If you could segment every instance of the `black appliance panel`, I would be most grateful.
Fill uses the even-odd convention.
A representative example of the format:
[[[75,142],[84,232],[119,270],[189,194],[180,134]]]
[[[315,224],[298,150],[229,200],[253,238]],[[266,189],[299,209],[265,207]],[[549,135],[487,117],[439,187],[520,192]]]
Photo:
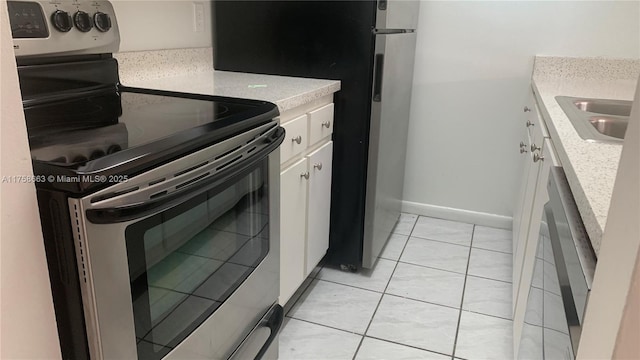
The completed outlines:
[[[373,87],[373,54],[375,46],[376,1],[217,1],[213,3],[214,29],[214,65],[217,70],[259,73],[278,75],[341,80],[341,90],[334,95],[335,113],[331,210],[330,243],[327,259],[333,263],[359,266],[361,262],[364,225],[364,214],[369,132],[371,105],[371,93],[367,90]]]

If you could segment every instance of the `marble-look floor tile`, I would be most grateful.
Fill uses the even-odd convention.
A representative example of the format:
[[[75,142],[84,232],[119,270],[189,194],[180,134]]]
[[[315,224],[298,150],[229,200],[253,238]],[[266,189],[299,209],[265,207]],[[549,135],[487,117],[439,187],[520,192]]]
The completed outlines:
[[[535,259],[535,263],[534,270],[532,278],[532,286],[537,287],[535,288],[543,289],[544,269],[544,261],[540,259]]]
[[[397,261],[400,257],[405,246],[408,240],[408,236],[399,234],[391,234],[391,235],[386,244],[380,255],[381,258]]]
[[[545,346],[544,351],[544,359],[566,359],[568,353],[573,355],[572,344],[569,335],[555,331],[550,329],[544,328],[543,331],[543,337]]]
[[[555,265],[551,264],[547,262],[543,261],[543,286],[545,291],[551,292],[557,295],[561,295],[560,285],[559,283],[557,270]]]
[[[423,239],[411,237],[408,242],[402,255],[400,261],[439,269],[452,271],[464,274],[466,271],[470,248],[468,247]]]
[[[385,294],[366,335],[428,350],[445,354],[452,354],[456,332],[459,310],[408,299],[401,298]]]
[[[512,231],[503,229],[500,229],[476,225],[473,234],[473,247],[503,252],[508,253],[512,253],[513,242]]]
[[[474,248],[472,248],[469,263],[468,274],[480,277],[504,281],[511,282],[512,278],[512,255],[498,252]]]
[[[504,282],[468,276],[465,288],[464,299],[462,309],[470,311],[495,316],[507,319],[512,319],[512,284]]]
[[[373,269],[362,269],[357,272],[342,271],[338,268],[325,266],[320,272],[317,277],[319,279],[356,287],[379,292],[384,292],[394,270],[396,263],[395,261],[379,258]]]
[[[463,311],[461,315],[458,337],[456,346],[455,355],[463,358],[472,359],[513,359],[512,321],[484,315]]]
[[[543,236],[543,260],[552,264],[555,265],[555,260],[550,238],[545,236],[544,238]]]
[[[416,214],[401,213],[400,217],[393,231],[393,233],[404,235],[410,235],[412,231],[418,217]]]
[[[351,359],[354,355],[361,340],[362,336],[290,318],[286,318],[279,336],[279,359],[284,360],[318,359],[316,360],[334,359],[338,360]]]
[[[518,351],[518,359],[529,360],[543,360],[543,328],[538,326],[527,324],[526,321],[523,325],[520,343]],[[555,358],[551,358],[550,360],[556,359]]]
[[[544,311],[543,318],[543,324],[544,328],[555,330],[562,333],[569,334],[564,306],[563,304],[562,297],[546,291],[543,291],[543,307]]]
[[[371,291],[315,279],[291,310],[287,316],[352,332],[364,334],[382,294]]]
[[[414,360],[418,359],[425,360],[449,360],[450,357],[444,355],[422,350],[401,345],[368,337],[365,337],[354,360]]]
[[[528,296],[527,301],[527,306],[525,310],[525,317],[524,322],[534,326],[543,327],[543,305],[544,303],[543,290],[531,286]]]
[[[472,234],[474,225],[465,223],[420,216],[417,221],[411,236],[416,237],[434,240],[447,242],[455,244],[469,246],[471,243]]]
[[[465,275],[404,263],[399,263],[388,286],[386,293],[428,302],[436,304],[449,306],[459,308],[461,303],[465,279]]]

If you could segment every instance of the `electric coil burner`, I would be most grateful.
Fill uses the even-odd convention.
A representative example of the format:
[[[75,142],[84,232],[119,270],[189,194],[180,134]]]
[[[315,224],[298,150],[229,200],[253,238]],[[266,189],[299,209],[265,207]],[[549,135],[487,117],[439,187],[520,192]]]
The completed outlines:
[[[279,287],[279,148],[285,133],[274,118],[279,114],[274,104],[260,101],[131,88],[119,84],[117,61],[111,55],[119,45],[118,23],[109,1],[58,0],[54,1],[8,1],[8,5],[33,165],[59,334],[64,359],[144,359],[197,358],[220,359],[277,358],[277,337],[283,316],[282,308],[276,304]]]

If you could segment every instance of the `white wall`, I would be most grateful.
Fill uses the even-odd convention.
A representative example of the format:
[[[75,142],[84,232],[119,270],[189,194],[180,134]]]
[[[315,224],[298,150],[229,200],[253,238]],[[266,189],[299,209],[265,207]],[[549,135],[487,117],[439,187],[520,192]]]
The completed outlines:
[[[518,149],[520,128],[524,122],[522,109],[528,93],[534,55],[597,56],[640,58],[640,1],[565,2],[549,1],[498,2],[486,1],[422,1],[420,11],[405,181],[404,200],[422,204],[486,213],[511,216],[518,183],[517,165],[520,160]]]
[[[117,17],[121,36],[120,52],[190,48],[212,47],[211,0],[111,0]],[[195,25],[196,19],[195,4],[200,4],[202,12],[199,29],[196,31]]]
[[[5,183],[0,183],[0,282],[1,286],[0,321],[1,342],[0,359],[53,359],[61,357],[40,224],[36,199],[35,187],[33,183]],[[8,21],[6,1],[2,0],[0,6],[0,176],[33,175],[19,87],[12,41]]]

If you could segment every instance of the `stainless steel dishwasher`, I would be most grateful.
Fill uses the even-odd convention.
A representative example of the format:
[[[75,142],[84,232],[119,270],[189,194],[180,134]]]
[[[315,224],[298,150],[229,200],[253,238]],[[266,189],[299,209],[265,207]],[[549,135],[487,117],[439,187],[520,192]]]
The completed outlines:
[[[544,208],[544,217],[541,225],[532,284],[529,293],[518,355],[518,359],[574,359],[578,349],[585,311],[588,301],[596,265],[596,257],[578,210],[562,167],[552,167],[547,185],[549,201]]]

